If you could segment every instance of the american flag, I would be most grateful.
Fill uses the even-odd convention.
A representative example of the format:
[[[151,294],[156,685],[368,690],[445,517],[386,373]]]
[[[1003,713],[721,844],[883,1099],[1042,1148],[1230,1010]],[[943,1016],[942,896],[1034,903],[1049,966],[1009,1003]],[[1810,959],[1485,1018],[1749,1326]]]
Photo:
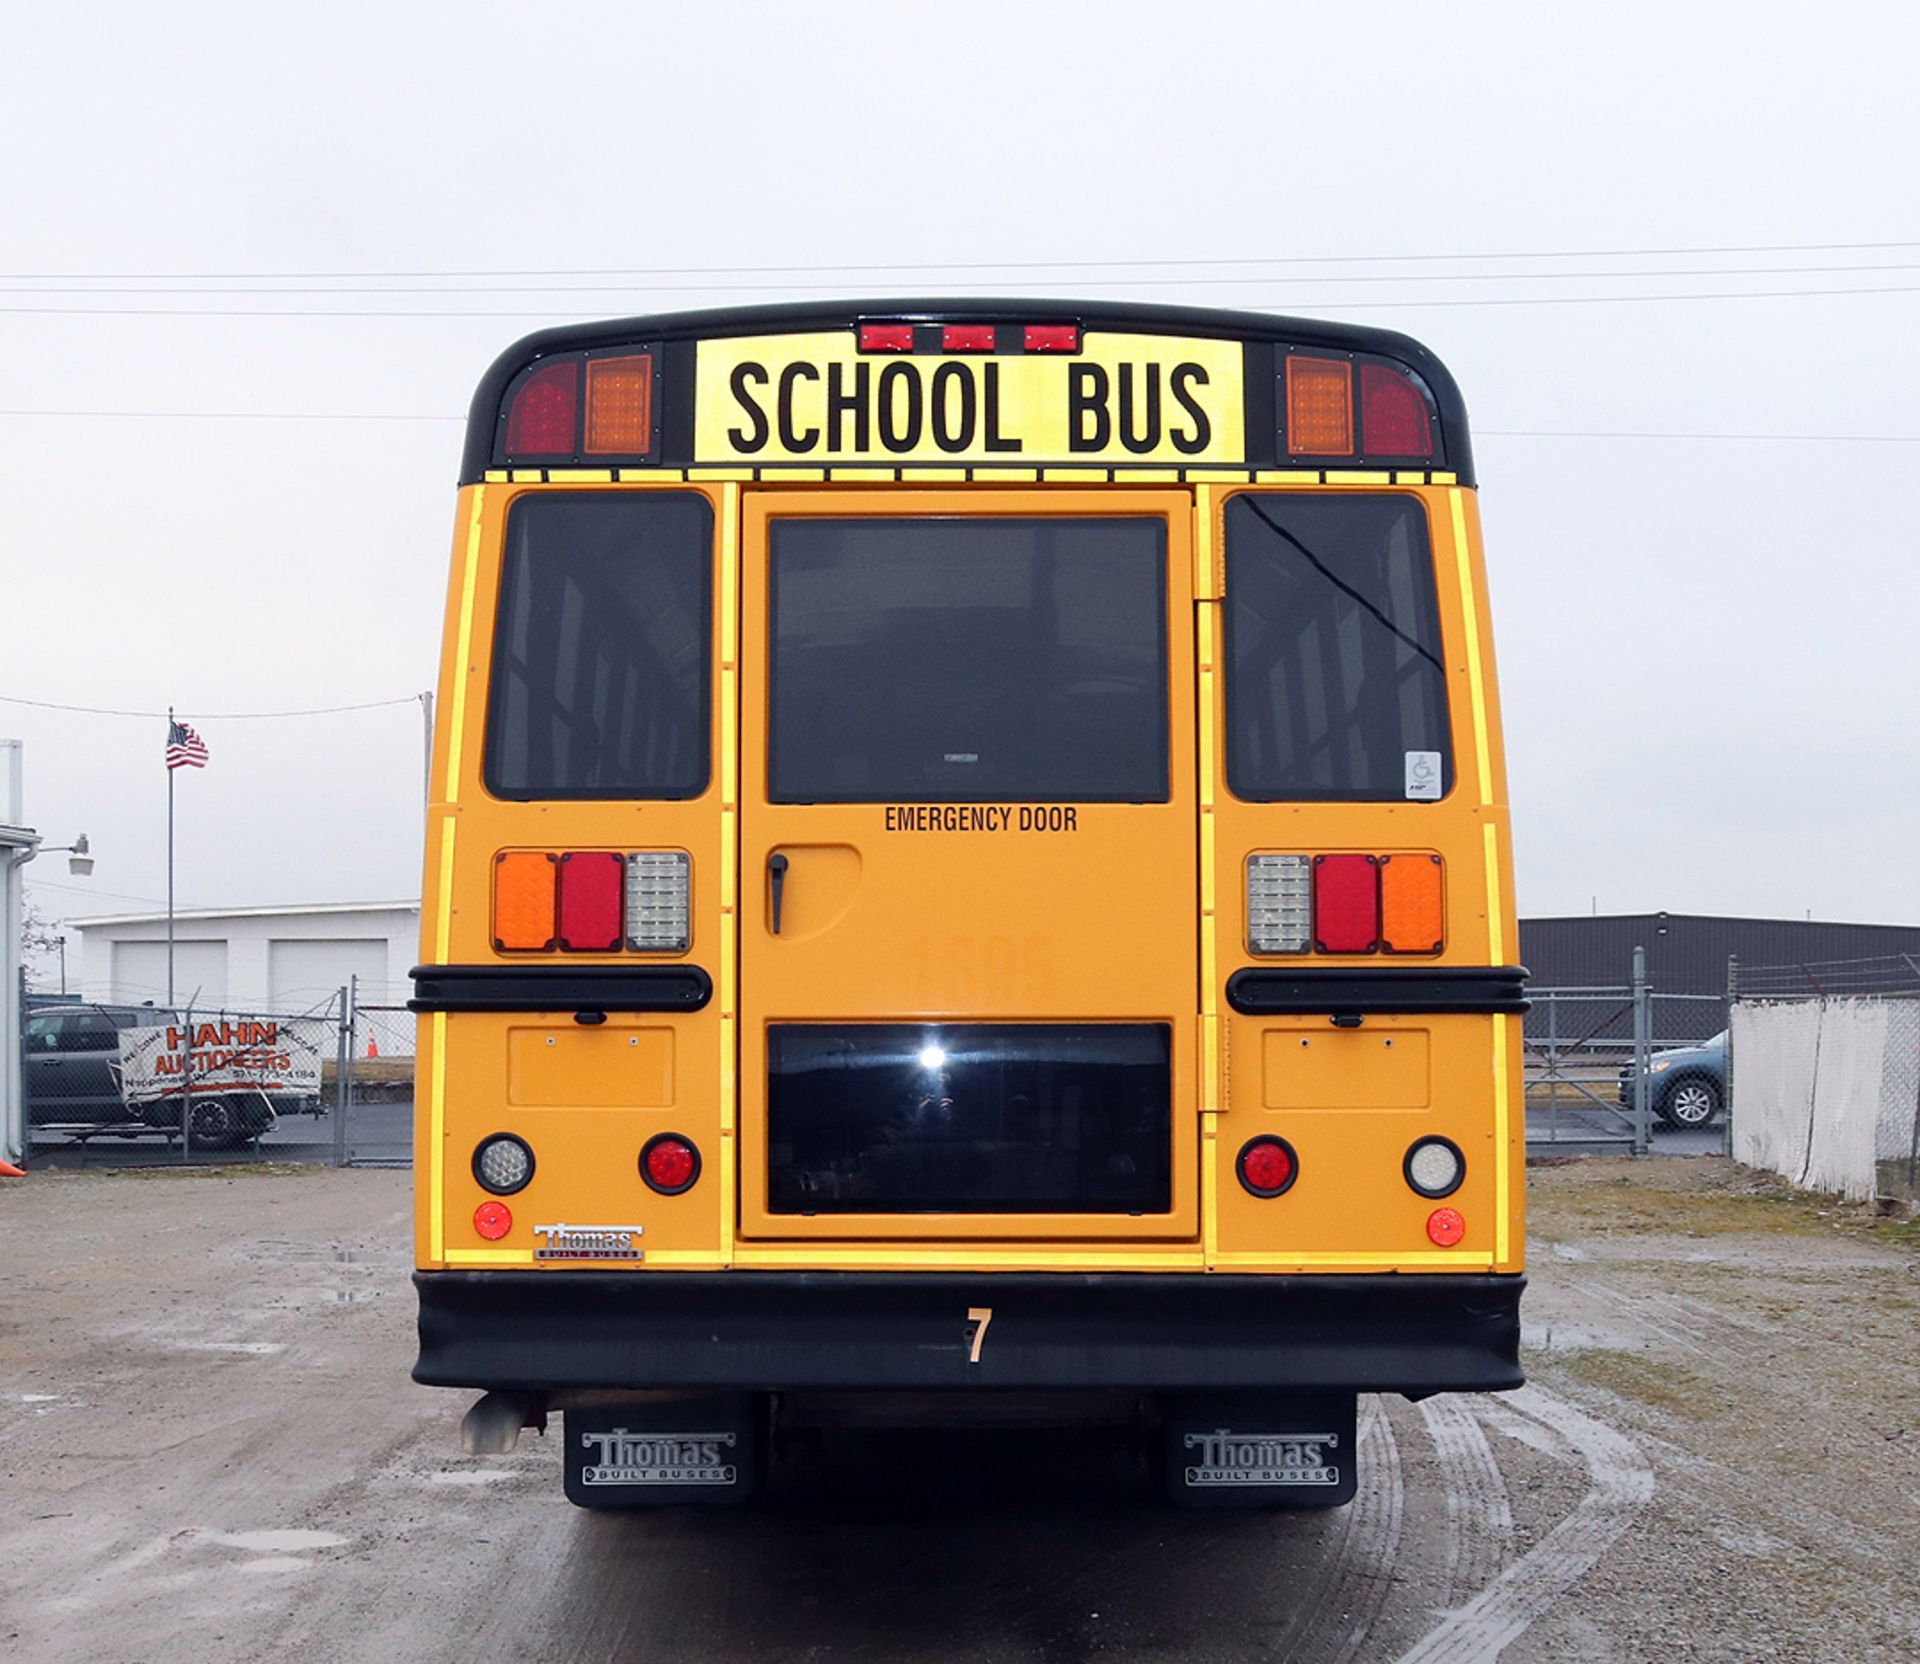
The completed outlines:
[[[209,758],[208,748],[196,731],[187,723],[172,721],[170,727],[166,755],[166,766],[170,771],[185,766],[199,768],[205,767]]]

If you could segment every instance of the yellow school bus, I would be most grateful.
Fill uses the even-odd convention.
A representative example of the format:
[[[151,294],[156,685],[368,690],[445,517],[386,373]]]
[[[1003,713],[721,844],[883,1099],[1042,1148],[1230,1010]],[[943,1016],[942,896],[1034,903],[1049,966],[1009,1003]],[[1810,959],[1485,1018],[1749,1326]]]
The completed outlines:
[[[415,1170],[421,1383],[483,1390],[464,1429],[470,1450],[498,1449],[562,1411],[567,1494],[586,1507],[739,1500],[764,1473],[769,1429],[861,1403],[929,1418],[1121,1418],[1158,1439],[1171,1493],[1187,1503],[1331,1506],[1353,1495],[1355,1395],[1514,1387],[1523,1238],[1519,1014],[1508,817],[1489,616],[1465,407],[1444,366],[1404,335],[1265,315],[1097,303],[917,300],[727,309],[545,331],[511,347],[480,382],[467,430],[449,584],[424,884]]]

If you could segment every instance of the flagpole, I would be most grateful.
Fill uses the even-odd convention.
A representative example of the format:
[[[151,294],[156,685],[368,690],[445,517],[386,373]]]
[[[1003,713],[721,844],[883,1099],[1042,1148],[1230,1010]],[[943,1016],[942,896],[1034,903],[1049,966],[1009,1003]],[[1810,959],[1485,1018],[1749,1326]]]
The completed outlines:
[[[167,1001],[170,1008],[175,1004],[174,891],[174,786],[176,770],[168,763],[167,775]],[[174,710],[170,705],[168,715],[168,744],[171,748],[174,729]]]

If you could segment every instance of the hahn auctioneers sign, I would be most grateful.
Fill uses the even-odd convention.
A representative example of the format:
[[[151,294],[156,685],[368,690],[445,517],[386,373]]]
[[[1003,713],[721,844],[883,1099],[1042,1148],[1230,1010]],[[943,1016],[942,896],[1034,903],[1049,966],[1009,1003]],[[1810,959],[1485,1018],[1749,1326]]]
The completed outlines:
[[[130,1106],[180,1095],[183,1075],[191,1095],[244,1091],[293,1096],[314,1096],[320,1091],[321,1061],[316,1024],[276,1018],[221,1018],[128,1029],[121,1032],[118,1065],[123,1098]]]
[[[703,340],[697,349],[696,455],[713,462],[918,463],[1018,466],[1040,463],[1218,465],[1244,462],[1243,347],[1235,340],[1086,332],[1079,353],[861,354],[850,331],[804,334]]]

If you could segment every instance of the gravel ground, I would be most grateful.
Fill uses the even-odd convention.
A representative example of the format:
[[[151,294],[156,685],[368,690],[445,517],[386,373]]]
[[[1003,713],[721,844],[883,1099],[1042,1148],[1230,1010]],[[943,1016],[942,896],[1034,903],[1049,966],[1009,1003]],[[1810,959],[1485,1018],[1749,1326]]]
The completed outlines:
[[[565,1505],[551,1438],[494,1459],[459,1456],[460,1397],[411,1387],[406,1174],[314,1168],[48,1173],[0,1189],[0,1495],[0,1653],[41,1664],[252,1660],[1035,1659],[1554,1660],[1920,1660],[1920,1228],[1803,1198],[1719,1160],[1573,1162],[1532,1170],[1534,1281],[1525,1305],[1533,1383],[1517,1395],[1362,1403],[1363,1488],[1352,1508],[1322,1516],[1177,1515],[1148,1499],[1132,1452],[1094,1438],[937,1438],[901,1477],[896,1442],[844,1434],[827,1469],[794,1460],[746,1514],[592,1517]]]

